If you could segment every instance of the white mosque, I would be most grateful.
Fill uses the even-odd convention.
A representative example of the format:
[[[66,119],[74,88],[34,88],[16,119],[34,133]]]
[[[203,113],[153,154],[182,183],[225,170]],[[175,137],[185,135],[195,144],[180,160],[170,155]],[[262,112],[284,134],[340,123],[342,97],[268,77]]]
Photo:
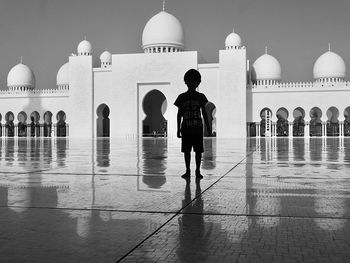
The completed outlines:
[[[246,49],[237,33],[233,32],[226,37],[224,50],[219,50],[219,63],[199,64],[197,51],[185,51],[184,31],[180,21],[174,16],[163,9],[146,23],[142,36],[142,45],[143,53],[127,54],[115,54],[105,51],[100,55],[101,65],[98,69],[93,67],[92,46],[86,39],[79,43],[76,55],[72,54],[64,65],[58,70],[56,87],[51,89],[36,89],[34,72],[21,62],[10,70],[7,77],[7,90],[0,90],[0,137],[77,137],[86,138],[107,137],[176,136],[176,108],[173,103],[178,95],[186,90],[183,80],[184,73],[191,68],[198,69],[202,75],[202,82],[198,91],[205,93],[210,102],[205,106],[215,135],[220,138],[278,136],[323,136],[350,136],[350,82],[345,80],[346,66],[343,59],[337,54],[329,49],[316,60],[313,70],[314,81],[309,83],[283,83],[281,79],[281,66],[277,59],[266,52],[255,61],[251,67],[246,55]]]

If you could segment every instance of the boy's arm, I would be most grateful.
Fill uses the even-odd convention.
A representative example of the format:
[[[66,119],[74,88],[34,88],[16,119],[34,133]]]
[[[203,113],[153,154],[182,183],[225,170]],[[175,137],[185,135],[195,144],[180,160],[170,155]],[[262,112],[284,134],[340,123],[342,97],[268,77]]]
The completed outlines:
[[[182,112],[180,108],[178,109],[177,118],[177,137],[180,138],[181,138],[181,133],[180,128],[181,126]]]
[[[208,118],[205,108],[205,106],[203,106],[202,105],[201,110],[205,124],[207,129],[208,135],[210,138],[212,135],[211,127],[210,127]]]

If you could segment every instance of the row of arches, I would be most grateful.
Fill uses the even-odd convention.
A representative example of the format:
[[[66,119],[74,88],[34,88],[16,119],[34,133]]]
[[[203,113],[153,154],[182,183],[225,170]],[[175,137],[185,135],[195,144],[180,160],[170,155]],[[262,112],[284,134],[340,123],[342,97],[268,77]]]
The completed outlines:
[[[144,98],[142,103],[142,107],[145,117],[142,121],[142,137],[166,137],[168,132],[168,122],[164,115],[167,109],[167,100],[165,96],[161,91],[154,89],[147,93]],[[96,137],[110,137],[110,109],[107,104],[103,103],[97,107],[96,114],[97,114],[96,125]],[[216,136],[216,107],[212,102],[208,102],[205,107],[205,114],[207,114],[210,127],[213,132],[213,135]],[[208,136],[206,128],[204,130],[204,136]]]
[[[350,106],[343,111],[344,120],[339,120],[340,113],[337,107],[330,107],[324,114],[319,107],[313,107],[308,114],[310,118],[306,118],[306,113],[304,109],[300,107],[293,110],[292,116],[289,116],[289,113],[287,109],[283,107],[278,109],[273,117],[272,111],[268,108],[263,108],[260,112],[260,122],[254,122],[248,123],[248,137],[264,137],[275,136],[279,137],[286,136],[292,137],[317,136],[350,136]]]
[[[9,110],[4,116],[4,120],[0,113],[0,137],[53,137],[51,136],[60,137],[66,137],[67,135],[68,124],[66,122],[66,113],[63,111],[59,111],[56,115],[56,122],[53,122],[53,115],[51,111],[47,111],[43,114],[42,119],[38,111],[34,111],[28,115],[24,110],[18,113],[16,118],[13,112]]]

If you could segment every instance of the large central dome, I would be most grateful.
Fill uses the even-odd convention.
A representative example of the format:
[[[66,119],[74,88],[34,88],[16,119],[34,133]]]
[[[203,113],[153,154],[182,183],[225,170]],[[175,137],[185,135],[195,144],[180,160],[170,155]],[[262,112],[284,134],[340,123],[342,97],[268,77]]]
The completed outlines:
[[[142,40],[142,47],[146,53],[152,53],[181,51],[184,50],[184,31],[182,26],[179,20],[174,16],[165,11],[161,11],[150,19],[145,26],[143,31]]]

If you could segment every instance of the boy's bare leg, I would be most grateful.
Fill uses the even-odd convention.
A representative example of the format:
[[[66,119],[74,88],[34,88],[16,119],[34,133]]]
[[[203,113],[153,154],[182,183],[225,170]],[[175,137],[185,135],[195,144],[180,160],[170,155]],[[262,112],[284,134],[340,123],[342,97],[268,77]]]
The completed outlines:
[[[202,154],[201,152],[197,152],[195,153],[196,167],[196,177],[199,178],[203,178],[203,177],[200,172],[200,168],[201,162]]]
[[[186,168],[186,173],[181,176],[184,178],[189,178],[190,176],[190,166],[191,156],[191,152],[185,152],[184,155],[185,164]]]

